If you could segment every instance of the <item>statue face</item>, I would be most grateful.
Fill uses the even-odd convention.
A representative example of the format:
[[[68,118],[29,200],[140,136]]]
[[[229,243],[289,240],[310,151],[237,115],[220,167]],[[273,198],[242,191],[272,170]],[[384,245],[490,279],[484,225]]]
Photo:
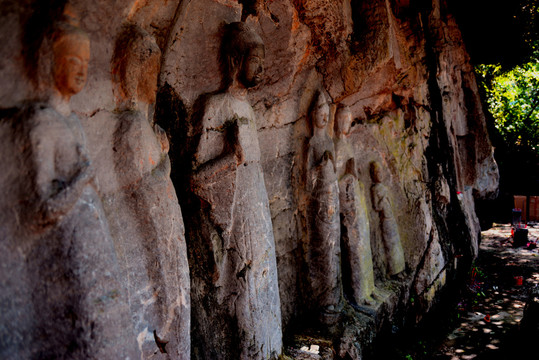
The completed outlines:
[[[313,117],[314,126],[315,126],[319,128],[324,128],[327,126],[329,119],[329,106],[325,99],[324,95],[320,94],[316,107],[314,110]]]
[[[352,116],[351,112],[347,109],[343,109],[343,110],[337,112],[336,123],[337,121],[337,130],[338,134],[342,134],[347,135],[349,134],[352,122]]]
[[[87,71],[90,54],[90,46],[89,41],[86,37],[76,34],[71,35],[67,35],[54,46],[54,77],[55,85],[59,92],[66,97],[70,97],[76,94],[82,90],[87,80]]]
[[[141,66],[140,77],[138,81],[137,92],[137,96],[138,100],[144,103],[151,104],[156,100],[157,85],[158,77],[160,66],[160,57],[158,53],[154,55],[150,56],[146,62]]]
[[[247,87],[251,87],[255,86],[261,82],[263,78],[264,72],[264,58],[265,54],[263,46],[257,46],[250,49],[247,55],[244,59],[240,75],[240,79],[243,84]]]

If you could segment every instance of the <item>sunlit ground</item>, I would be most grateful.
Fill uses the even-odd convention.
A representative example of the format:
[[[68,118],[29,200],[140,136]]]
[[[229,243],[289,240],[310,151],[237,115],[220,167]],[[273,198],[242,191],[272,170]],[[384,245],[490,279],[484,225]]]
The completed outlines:
[[[525,247],[513,248],[510,225],[497,224],[493,229],[483,232],[479,258],[476,262],[477,270],[475,278],[472,274],[468,288],[468,293],[458,305],[456,328],[452,331],[433,354],[426,358],[450,360],[465,359],[511,359],[511,356],[524,355],[532,346],[523,337],[519,327],[529,289],[539,283],[539,253],[537,248],[531,250]],[[530,225],[528,240],[536,240],[539,236],[539,225]],[[531,359],[539,359],[539,355],[535,357],[524,357]],[[521,286],[518,278],[523,277]]]

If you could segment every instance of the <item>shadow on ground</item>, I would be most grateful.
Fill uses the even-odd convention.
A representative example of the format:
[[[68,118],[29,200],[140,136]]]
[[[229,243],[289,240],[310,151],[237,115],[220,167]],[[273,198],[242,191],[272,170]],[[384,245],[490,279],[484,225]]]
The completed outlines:
[[[530,289],[539,284],[539,253],[537,248],[529,249],[525,247],[513,248],[510,225],[496,224],[493,228],[482,233],[482,238],[479,255],[470,274],[467,286],[453,307],[412,334],[396,340],[392,350],[380,355],[379,359],[432,360],[462,360],[534,359],[539,358],[536,350],[539,339],[529,339],[519,326]],[[533,241],[539,237],[539,225],[530,225],[528,239]]]

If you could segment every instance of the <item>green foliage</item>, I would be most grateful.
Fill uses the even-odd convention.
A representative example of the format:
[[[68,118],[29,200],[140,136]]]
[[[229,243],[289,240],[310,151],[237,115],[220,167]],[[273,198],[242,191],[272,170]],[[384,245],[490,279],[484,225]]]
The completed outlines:
[[[508,148],[512,152],[524,151],[539,154],[539,50],[537,46],[530,61],[505,72],[500,65],[480,65],[475,68],[486,93],[489,109],[495,121],[495,126]]]
[[[527,45],[537,56],[538,45],[537,41],[539,33],[539,1],[535,0],[520,0],[520,10],[516,16],[523,30],[522,33],[522,37]]]

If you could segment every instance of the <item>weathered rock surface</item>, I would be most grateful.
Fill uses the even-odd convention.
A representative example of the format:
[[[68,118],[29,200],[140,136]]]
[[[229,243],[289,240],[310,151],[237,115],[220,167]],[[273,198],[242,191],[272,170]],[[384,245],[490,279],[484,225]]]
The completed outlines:
[[[330,108],[324,92],[318,92],[313,99],[308,118],[312,128],[312,136],[305,140],[305,156],[303,163],[304,188],[302,189],[305,199],[304,211],[305,235],[303,242],[304,261],[306,270],[303,276],[305,298],[309,299],[311,311],[319,311],[323,322],[334,322],[336,314],[340,311],[342,294],[341,257],[341,244],[339,190],[338,180],[336,170],[336,157],[334,144],[327,131]]]
[[[90,163],[85,136],[79,118],[70,109],[70,98],[84,87],[90,53],[90,43],[86,33],[63,17],[54,22],[45,38],[39,61],[49,68],[40,78],[46,101],[30,103],[3,119],[4,144],[2,154],[16,153],[21,162],[7,164],[1,199],[14,201],[3,205],[3,210],[12,214],[14,221],[2,224],[2,245],[7,247],[6,257],[11,253],[16,253],[14,266],[4,268],[2,279],[10,279],[12,270],[21,271],[13,276],[21,282],[7,282],[2,290],[5,306],[2,310],[2,358],[103,358],[109,356],[127,358],[137,356],[127,304],[125,286],[121,281],[120,272],[112,239],[101,201],[96,191],[95,173]],[[11,316],[22,310],[29,313],[21,317],[21,322]],[[9,300],[13,292],[19,296],[14,302]]]
[[[261,156],[256,125],[256,116],[246,96],[248,89],[259,83],[264,72],[264,44],[259,36],[244,23],[234,22],[225,27],[222,45],[225,91],[204,97],[199,118],[195,119],[193,137],[198,140],[193,155],[193,168],[189,178],[189,185],[192,199],[187,208],[193,213],[189,220],[189,243],[193,282],[194,358],[211,359],[277,359],[282,349],[281,317],[274,238],[267,193],[260,161]]]
[[[370,239],[370,226],[364,185],[358,180],[355,157],[352,147],[347,138],[352,124],[352,116],[348,107],[341,107],[336,114],[336,133],[335,146],[337,175],[339,180],[339,188],[341,227],[341,241],[343,254],[342,259],[343,282],[345,290],[356,304],[373,304],[372,296],[375,289],[374,282],[374,272]]]
[[[134,358],[157,356],[164,358],[268,358],[282,353],[282,335],[303,332],[296,324],[311,324],[332,339],[336,358],[368,358],[369,346],[378,331],[390,325],[398,330],[412,311],[417,319],[437,301],[437,293],[470,264],[477,251],[479,228],[473,201],[496,194],[498,177],[473,71],[458,27],[444,0],[416,2],[403,0],[299,0],[247,1],[225,0],[69,1],[69,10],[80,15],[79,27],[87,32],[91,43],[87,85],[73,94],[70,105],[75,114],[56,115],[49,104],[40,109],[35,99],[43,99],[43,76],[47,63],[37,63],[53,23],[62,17],[67,0],[0,2],[0,38],[3,44],[0,66],[0,153],[4,162],[0,177],[0,305],[0,357],[16,359],[49,354],[74,358],[120,358],[105,349]],[[355,165],[355,179],[349,180],[367,212],[358,229],[371,242],[357,248],[371,251],[373,286],[371,306],[358,304],[371,290],[351,298],[350,283],[341,278],[353,273],[354,259],[340,256],[352,254],[346,213],[358,207],[339,201],[341,187],[321,184],[334,161],[337,181],[344,167],[330,151],[319,154],[327,166],[323,177],[312,176],[317,194],[306,192],[305,173],[306,145],[313,136],[308,110],[317,91],[325,91],[330,105],[325,138],[335,142],[335,105],[348,105],[353,121],[346,140]],[[111,69],[117,39],[130,23],[153,35],[160,54],[158,99],[144,98],[144,108],[119,106],[116,73]],[[226,93],[221,52],[224,24],[244,20],[264,42],[264,75],[244,93]],[[32,157],[41,144],[51,144],[58,176],[50,174],[48,183],[57,190],[75,191],[76,183],[69,182],[80,167],[99,186],[82,185],[63,216],[50,220],[37,205],[40,168]],[[386,176],[382,183],[393,214],[392,226],[374,208],[370,163],[377,162]],[[37,113],[44,113],[66,129],[41,130],[31,124]],[[137,65],[132,79],[145,86],[153,65]],[[329,227],[314,223],[319,210],[330,210],[337,215]],[[319,310],[332,306],[338,322],[320,325]],[[73,136],[76,115],[80,119],[87,144],[78,146]],[[401,247],[387,245],[388,226],[397,231]],[[218,171],[199,172],[201,164],[228,153],[213,163]],[[317,260],[311,264],[305,255],[314,249]],[[37,143],[29,141],[31,130],[36,132]],[[320,242],[309,234],[320,229]],[[325,264],[310,277],[316,264]],[[206,108],[206,131],[201,123]],[[88,160],[75,158],[89,152]],[[92,339],[91,321],[97,329]],[[189,333],[191,315],[194,334]]]
[[[114,113],[103,111],[86,122],[86,130],[95,146],[91,148],[91,157],[97,168],[97,177],[101,185],[101,195],[122,271],[122,278],[126,280],[130,309],[135,336],[142,358],[186,359],[190,357],[190,284],[182,214],[170,176],[171,167],[168,155],[169,145],[167,136],[157,124],[152,127],[147,116],[147,106],[155,100],[157,80],[161,53],[153,37],[138,26],[126,26],[119,35],[113,58],[111,62],[117,108]]]

